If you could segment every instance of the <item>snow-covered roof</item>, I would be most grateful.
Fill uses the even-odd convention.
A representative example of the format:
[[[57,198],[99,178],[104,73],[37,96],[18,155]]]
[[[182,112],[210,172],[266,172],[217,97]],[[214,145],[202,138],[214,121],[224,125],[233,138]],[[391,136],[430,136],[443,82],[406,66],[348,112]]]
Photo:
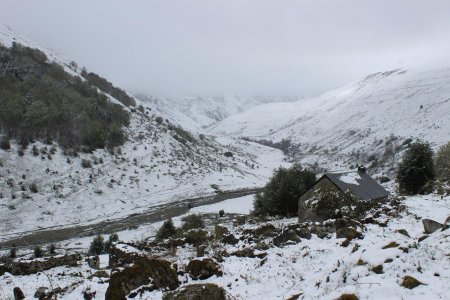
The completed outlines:
[[[376,181],[370,175],[363,171],[355,171],[353,172],[331,173],[327,173],[321,178],[326,177],[336,185],[340,189],[344,191],[349,190],[354,194],[361,200],[371,200],[385,197],[390,194]]]

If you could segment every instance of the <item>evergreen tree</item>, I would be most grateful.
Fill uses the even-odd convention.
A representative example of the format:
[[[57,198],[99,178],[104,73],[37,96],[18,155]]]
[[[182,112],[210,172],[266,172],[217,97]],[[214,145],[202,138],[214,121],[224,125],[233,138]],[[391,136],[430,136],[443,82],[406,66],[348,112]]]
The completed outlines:
[[[425,185],[434,179],[433,152],[429,144],[425,142],[418,141],[410,145],[410,147],[403,156],[397,171],[397,181],[399,185],[399,191],[404,194],[411,195],[423,192]]]
[[[156,237],[157,240],[163,240],[171,237],[176,234],[176,229],[173,223],[172,219],[167,219],[169,220],[166,220],[158,231]]]
[[[443,182],[445,182],[450,183],[450,142],[448,142],[448,143],[440,147],[436,155],[434,164],[435,166],[436,177]]]

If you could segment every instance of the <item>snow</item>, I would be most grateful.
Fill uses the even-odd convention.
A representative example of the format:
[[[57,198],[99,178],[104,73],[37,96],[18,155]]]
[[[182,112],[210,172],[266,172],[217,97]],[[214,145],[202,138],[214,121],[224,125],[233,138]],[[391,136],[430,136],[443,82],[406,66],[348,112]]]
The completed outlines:
[[[362,179],[361,178],[357,172],[347,172],[349,173],[342,174],[339,178],[341,181],[346,183],[355,185],[359,185],[358,179]]]
[[[191,213],[217,213],[221,210],[224,210],[225,213],[244,214],[249,214],[253,208],[253,203],[254,195],[250,195],[246,196],[223,201],[215,204],[196,207],[190,210]]]

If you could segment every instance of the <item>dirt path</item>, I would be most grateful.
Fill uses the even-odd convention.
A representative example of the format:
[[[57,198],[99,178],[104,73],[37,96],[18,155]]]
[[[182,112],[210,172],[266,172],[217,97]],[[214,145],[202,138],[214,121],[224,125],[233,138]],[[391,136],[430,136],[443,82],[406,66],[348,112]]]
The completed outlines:
[[[201,197],[181,200],[162,205],[156,206],[145,212],[138,214],[133,214],[121,219],[99,222],[101,223],[71,227],[67,227],[50,230],[37,230],[25,235],[8,240],[0,242],[0,249],[5,248],[9,248],[14,244],[18,247],[29,247],[44,244],[53,243],[69,239],[96,235],[101,234],[109,234],[123,230],[135,228],[141,225],[153,223],[182,215],[188,212],[190,208],[199,206],[217,203],[226,200],[254,194],[261,189],[240,189],[242,190],[229,191],[206,197]]]

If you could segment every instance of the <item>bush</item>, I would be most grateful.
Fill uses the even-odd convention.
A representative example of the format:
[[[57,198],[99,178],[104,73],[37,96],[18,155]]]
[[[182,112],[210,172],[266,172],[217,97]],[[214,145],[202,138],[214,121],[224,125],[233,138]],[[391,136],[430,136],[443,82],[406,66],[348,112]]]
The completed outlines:
[[[113,244],[114,243],[118,241],[119,239],[118,235],[115,233],[109,236],[108,240],[105,244],[104,249],[105,252],[109,253]]]
[[[316,175],[311,171],[302,169],[300,165],[295,165],[288,169],[281,167],[274,171],[273,176],[264,188],[263,191],[255,195],[254,204],[254,209],[253,213],[256,215],[272,215],[293,216],[297,214],[298,210],[298,203],[300,196],[312,186],[316,180]]]
[[[183,222],[182,226],[182,230],[185,231],[192,229],[200,229],[205,227],[205,225],[203,221],[201,216],[198,214],[193,214],[182,218],[182,222]]]
[[[53,255],[56,253],[56,246],[53,244],[51,244],[49,248],[49,252],[52,256]]]
[[[163,122],[163,118],[161,116],[157,116],[159,117],[156,117],[155,121],[159,124],[162,124]]]
[[[219,215],[220,217],[224,217],[225,213],[226,212],[222,209],[220,210],[219,211]]]
[[[195,246],[199,246],[203,244],[208,241],[208,233],[206,230],[200,229],[191,229],[191,230],[186,231],[184,235],[186,242]]]
[[[4,150],[9,150],[11,148],[10,143],[10,141],[8,137],[7,136],[3,136],[5,137],[0,138],[0,148]]]
[[[35,258],[39,258],[43,256],[43,250],[38,246],[36,246],[34,250],[34,254]]]
[[[105,244],[103,236],[99,235],[96,237],[95,237],[90,245],[89,250],[89,254],[93,255],[97,255],[102,254],[105,248]]]
[[[318,189],[313,192],[313,197],[305,203],[306,207],[317,214],[324,216],[328,218],[341,218],[344,216],[351,216],[355,210],[358,204],[358,199],[348,190],[344,192],[340,191],[330,184]]]
[[[92,165],[91,161],[86,159],[82,159],[81,162],[82,169],[83,168],[91,168],[92,166]]]
[[[434,162],[435,170],[437,179],[441,180],[439,181],[450,183],[450,142],[447,143],[447,144],[440,147],[437,152]]]
[[[158,231],[156,235],[156,240],[160,240],[159,241],[170,238],[176,234],[176,229],[173,223],[172,219],[167,219],[162,225]]]
[[[410,145],[410,148],[405,153],[402,158],[402,160],[399,164],[397,172],[397,181],[399,185],[399,191],[404,194],[411,195],[424,192],[424,188],[428,183],[434,179],[433,151],[428,143],[418,141]]]
[[[15,246],[12,246],[14,247],[10,249],[10,258],[14,259],[15,258],[17,257],[17,252]]]

